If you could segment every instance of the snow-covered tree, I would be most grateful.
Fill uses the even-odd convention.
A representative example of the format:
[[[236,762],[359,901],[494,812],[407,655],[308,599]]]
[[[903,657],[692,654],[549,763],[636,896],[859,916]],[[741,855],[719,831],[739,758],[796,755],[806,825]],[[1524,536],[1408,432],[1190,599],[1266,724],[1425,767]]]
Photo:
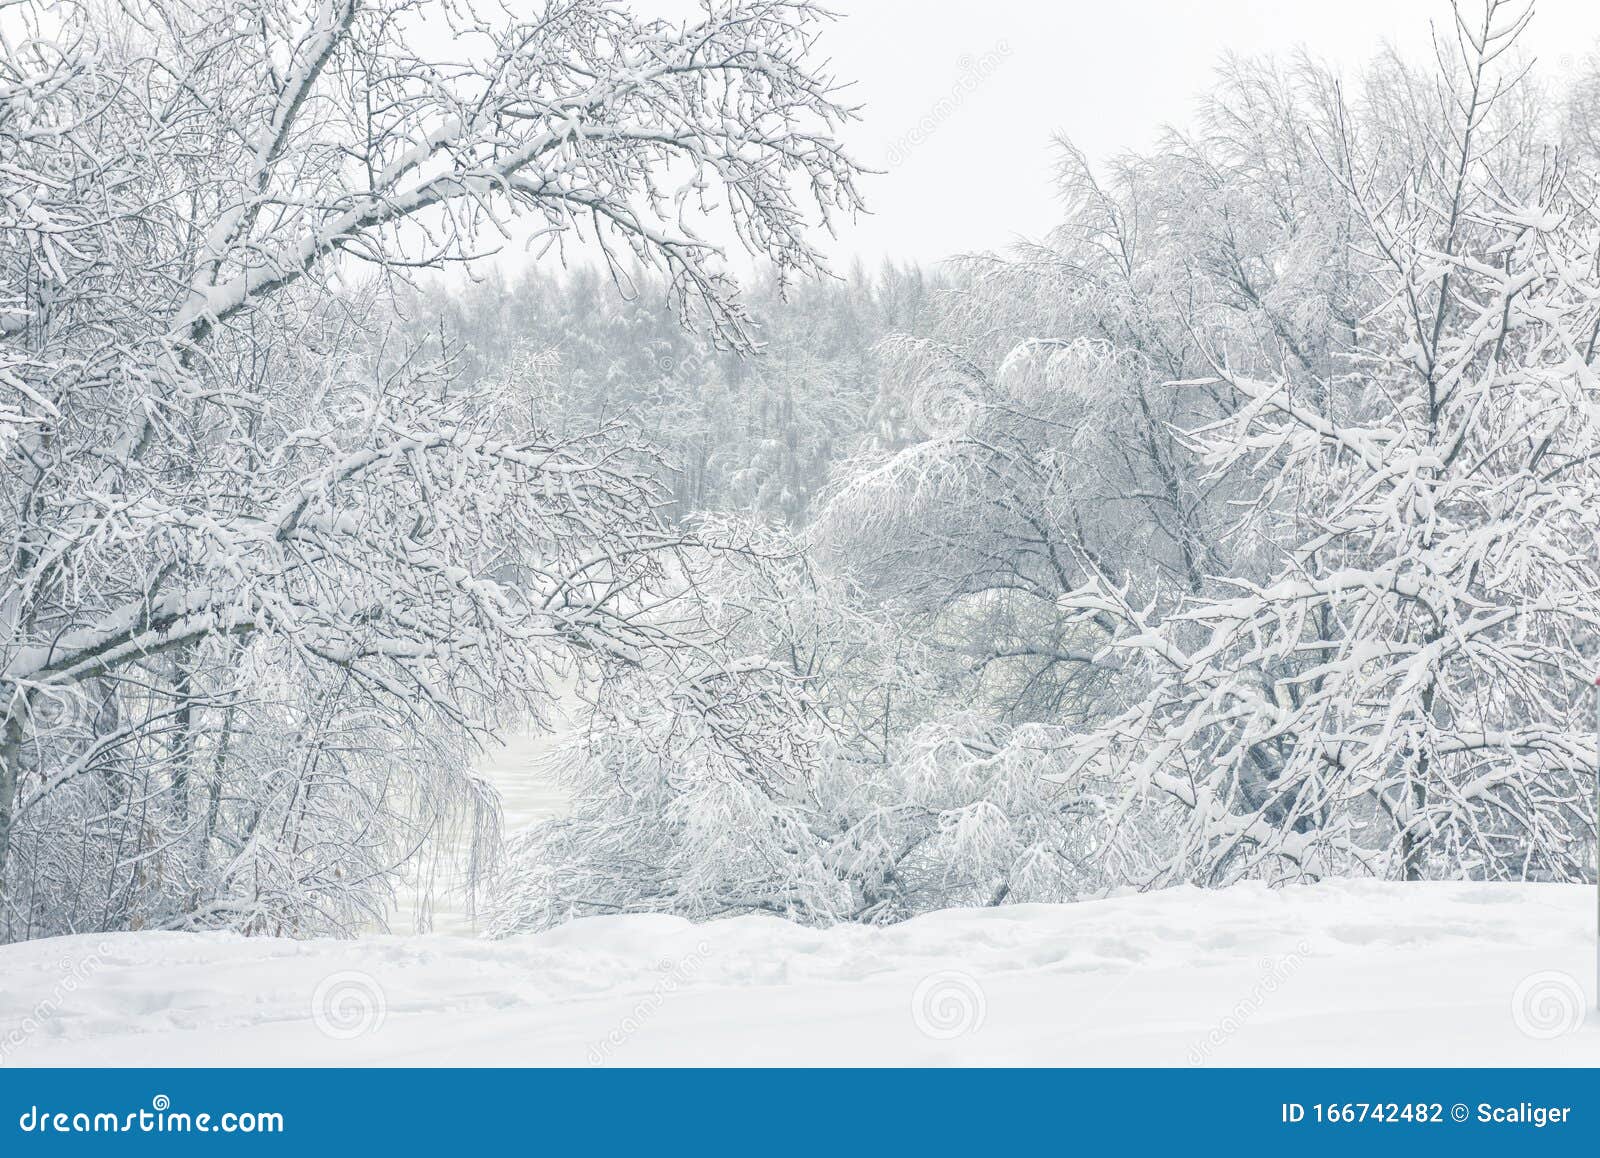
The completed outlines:
[[[697,918],[766,911],[809,923],[889,922],[945,907],[1057,900],[1096,892],[1154,869],[1167,842],[1151,822],[1162,810],[1135,806],[1112,818],[1117,786],[1059,782],[1046,773],[1067,765],[1051,729],[998,724],[958,705],[916,633],[858,605],[847,584],[815,566],[802,537],[779,529],[716,519],[703,537],[720,547],[698,560],[723,656],[710,679],[680,651],[637,673],[591,707],[549,768],[571,794],[572,812],[513,836],[504,871],[487,898],[491,932],[501,935],[546,927],[574,916],[659,910]],[[1117,849],[1106,848],[1101,835],[1114,829],[1124,837]]]
[[[304,828],[309,813],[335,807],[322,787],[336,747],[359,752],[338,807],[377,822],[400,815],[390,776],[435,777],[422,796],[481,816],[484,794],[467,784],[461,751],[445,743],[432,758],[382,732],[438,726],[481,731],[501,712],[538,711],[558,661],[633,666],[654,649],[677,647],[669,554],[683,537],[662,527],[650,449],[621,427],[552,431],[522,405],[453,374],[445,350],[419,351],[382,326],[382,292],[410,274],[496,248],[514,227],[540,247],[589,244],[617,269],[636,262],[667,277],[682,312],[736,347],[748,345],[748,318],[697,218],[717,206],[743,242],[789,277],[820,267],[803,222],[856,208],[855,169],[835,138],[848,115],[812,52],[822,14],[805,1],[708,0],[697,20],[671,25],[598,0],[549,0],[522,18],[384,0],[161,0],[145,5],[23,6],[0,42],[0,487],[7,547],[0,589],[0,938],[112,925],[211,919],[292,927],[321,906],[317,927],[347,927],[326,889],[380,889],[398,860],[350,850],[407,843],[356,825]],[[249,875],[270,863],[289,907],[263,905]],[[345,720],[358,704],[369,734],[330,742],[328,711]],[[288,768],[305,783],[276,814],[272,796]],[[125,905],[80,906],[89,895],[127,897]],[[245,674],[263,663],[279,678],[262,685]],[[65,848],[95,846],[68,866]]]
[[[1347,342],[1359,287],[1346,244],[1354,219],[1321,155],[1337,116],[1337,85],[1303,59],[1286,65],[1228,60],[1190,133],[1169,132],[1149,155],[1124,155],[1098,168],[1068,141],[1058,142],[1058,184],[1067,217],[1048,237],[1009,256],[968,258],[934,335],[904,335],[885,344],[878,444],[838,476],[819,517],[825,546],[897,615],[914,615],[972,679],[974,694],[1013,720],[1060,724],[1091,721],[1108,702],[1105,676],[1090,660],[1105,638],[1104,627],[1088,629],[1060,606],[1060,598],[1099,574],[1129,577],[1137,600],[1170,606],[1211,590],[1217,576],[1266,574],[1256,542],[1223,534],[1242,483],[1235,472],[1209,473],[1183,432],[1233,414],[1238,400],[1219,384],[1174,391],[1166,383],[1210,374],[1210,351],[1225,348],[1234,367],[1264,376],[1291,365],[1309,390],[1328,395],[1336,352]]]
[[[1106,726],[1075,739],[1072,772],[1123,778],[1130,793],[1175,801],[1183,815],[1180,847],[1158,879],[1230,880],[1249,874],[1275,880],[1354,872],[1400,877],[1581,878],[1592,871],[1592,738],[1585,660],[1600,620],[1597,424],[1596,334],[1600,324],[1600,224],[1593,212],[1593,181],[1539,141],[1508,55],[1529,14],[1492,0],[1472,15],[1458,9],[1433,78],[1396,68],[1369,81],[1366,104],[1344,109],[1324,156],[1360,229],[1348,242],[1369,302],[1338,358],[1331,390],[1289,361],[1271,375],[1239,366],[1224,343],[1208,343],[1212,372],[1172,390],[1227,389],[1238,411],[1191,434],[1212,475],[1242,471],[1255,483],[1229,534],[1260,545],[1269,574],[1219,576],[1222,589],[1158,610],[1102,579],[1061,600],[1086,623],[1117,622],[1120,634],[1097,658],[1140,690]]]
[[[1492,2],[1454,15],[1428,71],[1385,57],[1349,88],[1317,64],[1226,61],[1192,131],[1098,171],[1063,147],[1067,224],[1013,258],[972,260],[940,340],[901,340],[884,388],[890,436],[840,476],[818,521],[821,543],[890,615],[913,620],[980,713],[965,726],[981,750],[1000,720],[1020,724],[1038,774],[1102,805],[1092,845],[1134,883],[1355,874],[1580,878],[1593,871],[1592,775],[1583,675],[1596,612],[1591,494],[1597,277],[1592,162],[1554,147],[1538,95],[1513,57],[1528,11]],[[1165,848],[1140,871],[1133,848]]]

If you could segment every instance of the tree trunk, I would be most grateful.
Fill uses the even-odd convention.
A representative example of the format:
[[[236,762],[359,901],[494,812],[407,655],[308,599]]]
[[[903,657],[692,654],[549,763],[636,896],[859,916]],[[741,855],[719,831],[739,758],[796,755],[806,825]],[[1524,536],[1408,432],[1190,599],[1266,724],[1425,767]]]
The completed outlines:
[[[22,713],[19,704],[8,708],[0,723],[0,928],[6,924],[7,872],[17,793],[20,780],[23,739]]]
[[[181,822],[187,822],[189,815],[189,787],[196,744],[194,721],[194,681],[191,663],[197,649],[192,645],[180,649],[174,661],[176,675],[174,689],[178,704],[175,721],[174,763],[171,782],[175,808]]]
[[[1402,864],[1402,879],[1406,881],[1420,881],[1424,879],[1422,861],[1425,842],[1418,839],[1414,827],[1408,822],[1401,841]],[[1426,806],[1426,788],[1419,778],[1410,785],[1411,803],[1416,815],[1420,815]],[[1427,763],[1425,755],[1422,762],[1422,769],[1426,771]]]

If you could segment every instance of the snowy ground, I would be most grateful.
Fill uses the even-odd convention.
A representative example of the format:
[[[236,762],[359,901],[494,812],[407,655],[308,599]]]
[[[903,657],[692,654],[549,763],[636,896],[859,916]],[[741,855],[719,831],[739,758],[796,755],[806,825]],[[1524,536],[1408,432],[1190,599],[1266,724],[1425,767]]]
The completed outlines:
[[[749,917],[696,926],[667,916],[596,919],[501,943],[442,936],[311,942],[170,934],[70,938],[0,949],[0,1048],[9,1064],[489,1064],[1215,1064],[1600,1064],[1600,1025],[1579,1023],[1593,986],[1594,891],[1576,886],[1395,885],[1334,883],[1299,889],[1182,890],[1083,904],[950,912],[883,929],[808,930],[776,919]]]

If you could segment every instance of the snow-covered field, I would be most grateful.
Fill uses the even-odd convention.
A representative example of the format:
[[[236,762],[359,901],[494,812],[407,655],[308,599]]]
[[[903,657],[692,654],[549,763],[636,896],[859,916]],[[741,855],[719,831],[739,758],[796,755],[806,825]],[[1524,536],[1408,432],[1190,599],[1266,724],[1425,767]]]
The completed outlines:
[[[1396,1064],[1600,1065],[1600,1025],[1582,1021],[1593,987],[1594,891],[1576,886],[1395,885],[1340,882],[1296,889],[1182,890],[1089,903],[940,913],[888,928],[807,929],[773,918],[749,917],[704,924],[651,916],[584,920],[543,935],[493,942],[445,936],[302,942],[217,935],[128,934],[37,942],[0,949],[0,1048],[9,1064],[215,1065],[298,1064],[482,1065],[833,1064]]]

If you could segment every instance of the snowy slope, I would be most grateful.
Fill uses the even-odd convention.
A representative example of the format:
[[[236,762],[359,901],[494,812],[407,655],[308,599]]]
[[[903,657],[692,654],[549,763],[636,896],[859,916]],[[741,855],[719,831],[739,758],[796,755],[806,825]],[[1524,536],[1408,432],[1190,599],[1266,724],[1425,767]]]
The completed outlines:
[[[1181,890],[1080,904],[937,913],[896,927],[811,930],[766,917],[701,924],[648,916],[581,921],[547,934],[496,943],[442,936],[311,942],[162,933],[70,938],[0,949],[0,1048],[9,1064],[1073,1064],[1600,1064],[1600,1024],[1579,1024],[1593,989],[1594,891],[1576,886],[1408,885],[1342,882],[1297,889]]]

